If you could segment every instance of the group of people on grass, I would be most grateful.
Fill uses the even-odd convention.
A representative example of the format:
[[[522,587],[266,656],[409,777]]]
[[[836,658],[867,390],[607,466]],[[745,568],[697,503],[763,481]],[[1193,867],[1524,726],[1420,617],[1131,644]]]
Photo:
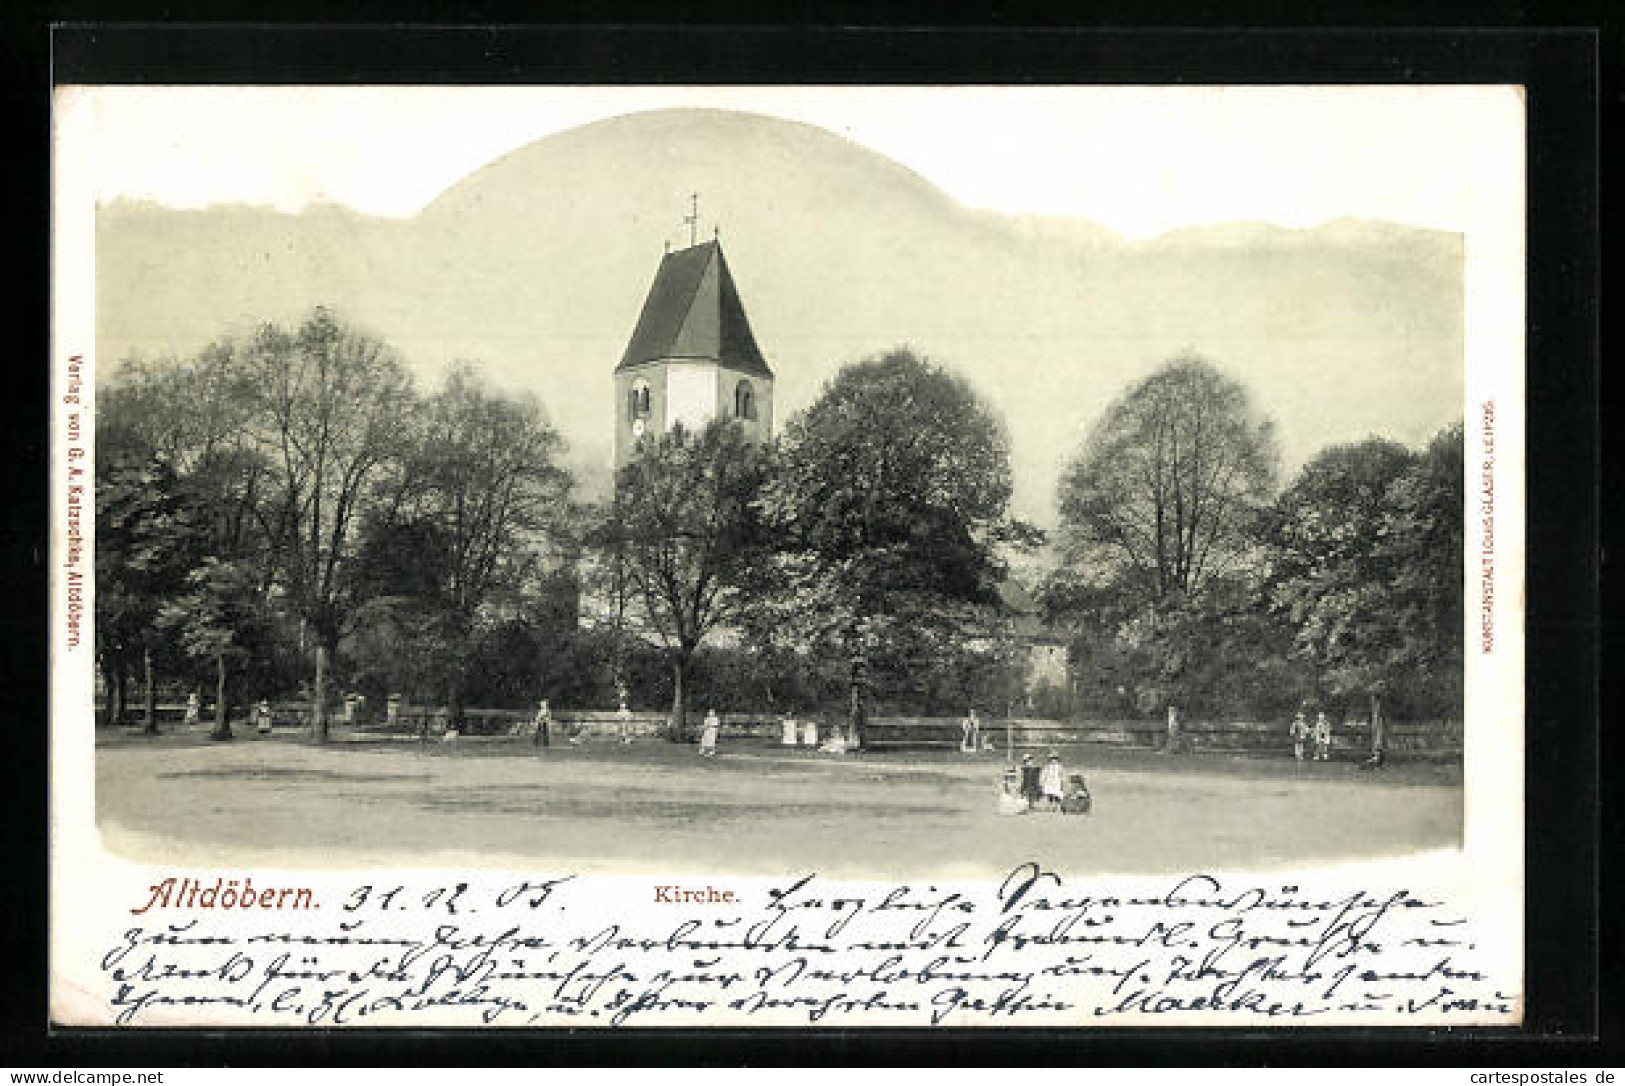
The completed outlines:
[[[537,711],[531,722],[530,729],[533,743],[538,746],[549,746],[554,722],[549,701],[544,699],[539,702]],[[714,709],[709,711],[703,721],[700,738],[699,751],[702,757],[715,757],[720,729],[720,719]],[[623,693],[616,714],[616,738],[621,745],[631,745],[634,737],[633,716]],[[580,744],[584,731],[580,721],[569,724],[566,740],[572,745]]]
[[[997,798],[997,811],[1001,814],[1013,815],[1036,811],[1069,814],[1088,814],[1092,809],[1092,799],[1082,773],[1066,774],[1057,752],[1051,749],[1047,761],[1040,767],[1031,754],[1023,755],[1020,766],[1009,766],[1001,777]]]
[[[1301,708],[1288,727],[1295,761],[1329,761],[1333,727],[1324,711],[1318,712],[1312,725]],[[1055,767],[1053,786],[1046,791],[1041,782],[1049,779],[1051,764],[1040,767],[1031,764],[1030,756],[1024,759],[1015,792],[1024,798],[1029,810],[1048,803],[1059,810],[1065,797],[1060,781],[1058,760],[1052,751],[1050,761]],[[983,734],[977,712],[973,707],[961,722],[961,753],[975,753],[993,749],[992,737]],[[548,699],[542,699],[528,728],[535,745],[549,746],[554,722]],[[699,753],[703,757],[716,757],[721,720],[713,708],[705,716],[700,733]],[[819,745],[815,723],[807,722],[803,742],[823,753],[845,754],[851,744],[837,731]],[[618,740],[623,746],[633,743],[633,716],[622,693],[616,715]],[[263,734],[271,731],[272,715],[269,701],[261,701],[251,709],[250,720]],[[201,703],[197,692],[189,694],[184,713],[184,725],[195,728],[201,721]],[[569,744],[580,744],[584,729],[580,722],[571,722],[566,733]],[[784,718],[784,744],[796,745],[797,722]],[[457,732],[443,725],[440,730],[448,740],[457,738]],[[1380,746],[1367,765],[1382,763]],[[345,718],[351,720],[356,712],[347,700]],[[390,716],[395,717],[395,699],[391,699]],[[1170,709],[1170,729],[1174,727],[1174,711]],[[1006,777],[1018,772],[1012,766]],[[1081,785],[1081,775],[1072,778]]]

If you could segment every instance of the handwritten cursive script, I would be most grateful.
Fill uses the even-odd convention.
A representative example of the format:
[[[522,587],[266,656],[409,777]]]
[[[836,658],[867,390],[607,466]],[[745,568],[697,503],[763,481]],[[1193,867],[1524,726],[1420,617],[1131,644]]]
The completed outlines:
[[[785,1024],[1088,1025],[1238,1021],[1306,1025],[1368,1021],[1479,1022],[1516,1014],[1515,980],[1486,974],[1466,919],[1401,887],[1318,893],[1296,886],[1227,883],[1204,873],[1171,880],[1155,893],[1122,894],[1027,863],[977,891],[898,883],[860,894],[809,875],[752,891],[716,888],[683,899],[668,888],[658,908],[609,913],[575,876],[540,877],[491,889],[464,882],[352,886],[325,909],[294,913],[153,910],[106,949],[99,964],[112,1021],[334,1026],[483,1024],[596,1026]]]

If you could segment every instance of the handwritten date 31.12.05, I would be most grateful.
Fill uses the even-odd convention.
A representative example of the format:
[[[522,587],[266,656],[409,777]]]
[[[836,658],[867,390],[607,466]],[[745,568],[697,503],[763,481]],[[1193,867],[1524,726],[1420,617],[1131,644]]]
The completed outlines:
[[[1204,873],[1173,879],[1151,891],[1120,892],[1027,863],[991,885],[831,884],[813,875],[755,888],[705,885],[704,893],[659,900],[607,897],[592,879],[564,875],[513,881],[467,880],[317,888],[310,908],[296,911],[147,909],[99,959],[109,1018],[117,1024],[644,1026],[665,1025],[993,1025],[1469,1023],[1516,1021],[1516,979],[1493,975],[1469,919],[1401,887],[1316,889],[1310,886],[1227,883]]]

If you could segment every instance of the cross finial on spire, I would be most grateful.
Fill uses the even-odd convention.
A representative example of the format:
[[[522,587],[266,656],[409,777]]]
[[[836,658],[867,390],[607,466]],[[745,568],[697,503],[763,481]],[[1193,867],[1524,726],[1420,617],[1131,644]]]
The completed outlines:
[[[690,226],[690,243],[691,247],[697,244],[697,223],[698,219],[697,210],[697,193],[691,193],[691,209],[689,215],[685,216],[684,221]]]

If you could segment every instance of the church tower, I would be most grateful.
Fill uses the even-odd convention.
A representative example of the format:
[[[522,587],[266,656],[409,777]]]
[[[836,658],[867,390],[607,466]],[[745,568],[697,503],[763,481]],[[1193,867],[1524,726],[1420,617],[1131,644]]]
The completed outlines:
[[[640,437],[655,439],[678,422],[695,432],[717,417],[732,418],[759,441],[772,434],[772,394],[774,377],[755,340],[719,242],[714,240],[664,255],[627,348],[615,370],[615,466],[617,470],[630,460]]]

